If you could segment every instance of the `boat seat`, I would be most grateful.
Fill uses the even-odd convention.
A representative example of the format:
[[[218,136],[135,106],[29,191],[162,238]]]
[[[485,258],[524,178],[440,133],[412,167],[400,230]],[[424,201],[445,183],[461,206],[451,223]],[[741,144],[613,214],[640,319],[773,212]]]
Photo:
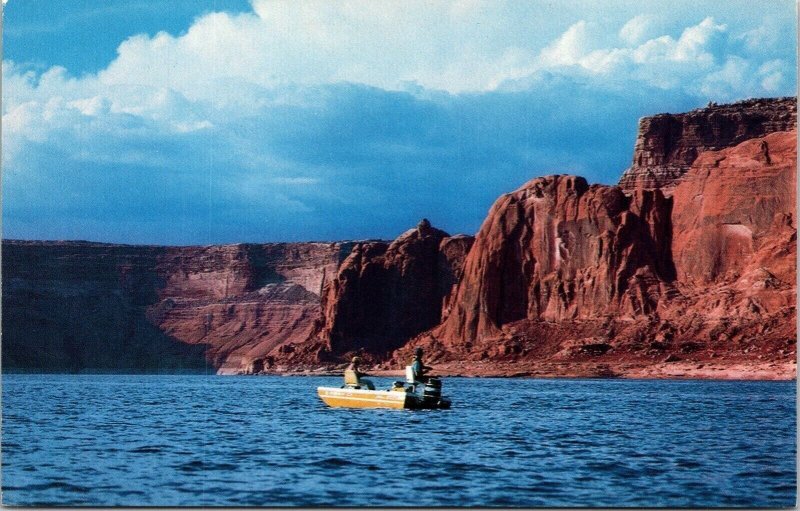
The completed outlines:
[[[414,371],[412,366],[408,364],[405,368],[406,379],[409,384],[416,384],[417,382],[415,379]]]
[[[349,369],[345,369],[344,375],[345,387],[359,389],[363,387],[369,390],[375,390],[374,384],[369,380],[365,379],[361,380],[355,370]]]
[[[344,381],[346,386],[358,386],[359,384],[358,377],[355,371],[351,369],[346,369],[344,373]]]

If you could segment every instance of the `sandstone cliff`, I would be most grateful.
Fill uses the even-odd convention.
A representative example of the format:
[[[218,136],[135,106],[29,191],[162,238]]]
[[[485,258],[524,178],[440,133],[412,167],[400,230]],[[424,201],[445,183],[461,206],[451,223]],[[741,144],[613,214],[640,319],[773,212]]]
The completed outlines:
[[[408,230],[391,243],[360,243],[355,246],[325,290],[323,299],[324,321],[320,335],[326,342],[328,351],[336,355],[357,351],[375,355],[384,355],[405,343],[410,338],[437,325],[440,321],[445,299],[460,276],[462,264],[473,238],[465,236],[451,237],[443,231],[432,227],[427,219],[423,219],[416,228]]]
[[[748,140],[728,149],[701,153],[667,198],[658,190],[637,190],[627,195],[618,187],[589,185],[580,177],[552,176],[534,179],[516,191],[500,198],[492,207],[465,262],[463,276],[450,299],[454,306],[441,325],[422,335],[395,353],[396,364],[405,359],[413,347],[424,346],[445,368],[458,360],[487,360],[512,363],[510,373],[559,375],[682,375],[711,366],[718,371],[736,365],[738,377],[745,377],[747,364],[760,365],[763,375],[778,374],[791,378],[795,373],[796,265],[795,183],[796,167],[796,130]],[[705,377],[725,376],[705,370]],[[664,366],[681,368],[673,373]]]
[[[743,141],[772,133],[792,130],[796,128],[797,117],[796,98],[753,99],[725,105],[711,104],[707,107],[680,114],[661,114],[641,119],[631,167],[624,172],[619,182],[620,187],[626,190],[641,188],[649,189],[660,188],[668,195],[680,179],[688,170],[700,153],[707,150],[719,150],[736,145]]]
[[[583,178],[572,176],[550,176],[534,179],[515,192],[501,197],[491,209],[464,264],[464,275],[451,300],[452,310],[441,326],[435,331],[434,336],[455,341],[452,345],[455,349],[469,348],[476,339],[501,335],[503,325],[524,319],[536,319],[556,322],[584,318],[602,317],[609,314],[645,314],[656,308],[660,291],[658,282],[670,280],[672,268],[660,262],[668,226],[671,204],[657,191],[645,191],[630,199],[617,187],[589,186]]]
[[[3,242],[3,362],[6,369],[168,371],[180,369],[234,372],[269,363],[268,354],[283,344],[306,340],[320,316],[320,291],[352,246],[347,243],[300,243],[195,247],[152,247],[73,242]]]
[[[5,369],[44,371],[202,371],[226,373],[249,373],[335,362],[354,351],[381,358],[415,335],[439,324],[445,299],[458,278],[472,238],[467,236],[450,237],[424,221],[392,242],[289,243],[188,247],[131,246],[80,242],[31,242],[10,240],[3,243],[3,357]]]
[[[591,185],[582,177],[563,175],[536,178],[497,199],[476,236],[450,236],[424,220],[392,241],[250,244],[201,247],[130,246],[80,242],[3,241],[2,353],[4,368],[40,371],[122,370],[137,371],[281,372],[325,366],[333,369],[355,352],[384,367],[401,368],[414,347],[423,346],[442,373],[563,376],[700,377],[786,378],[795,376],[796,264],[796,106],[793,98],[744,102],[642,119],[633,164],[617,186]]]
[[[157,291],[161,278],[155,270],[157,260],[163,249],[155,247],[133,247],[75,242],[26,242],[4,241],[2,257],[2,356],[3,370],[54,371],[108,370],[169,372],[179,370],[205,371],[208,366],[204,356],[205,346],[177,343],[146,319],[145,308],[158,300]]]

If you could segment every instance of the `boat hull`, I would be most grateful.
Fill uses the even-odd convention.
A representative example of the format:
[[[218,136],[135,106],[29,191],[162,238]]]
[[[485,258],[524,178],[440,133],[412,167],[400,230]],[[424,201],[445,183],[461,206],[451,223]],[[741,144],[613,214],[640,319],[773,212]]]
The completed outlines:
[[[386,408],[395,409],[412,408],[410,401],[412,397],[406,392],[383,391],[346,388],[324,387],[318,387],[318,395],[326,404],[332,407],[363,408]]]

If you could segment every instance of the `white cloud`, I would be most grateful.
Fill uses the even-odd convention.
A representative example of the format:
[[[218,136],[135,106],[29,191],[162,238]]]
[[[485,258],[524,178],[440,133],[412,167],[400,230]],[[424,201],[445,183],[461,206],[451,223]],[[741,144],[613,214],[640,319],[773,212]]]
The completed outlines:
[[[761,78],[761,85],[764,90],[774,94],[785,88],[786,79],[784,73],[788,66],[781,60],[771,60],[761,65],[758,70],[758,77]]]
[[[510,38],[504,46],[502,30],[480,22],[493,11],[479,0],[431,3],[420,0],[383,3],[355,0],[334,3],[320,0],[300,2],[253,0],[253,12],[236,14],[219,12],[202,15],[180,36],[161,32],[152,37],[142,34],[131,37],[118,46],[117,57],[101,72],[78,79],[69,77],[66,70],[56,67],[38,76],[11,68],[6,71],[4,99],[12,105],[25,100],[25,94],[41,97],[62,96],[79,102],[105,94],[111,103],[111,110],[158,117],[157,109],[184,114],[188,103],[208,104],[216,110],[236,110],[242,102],[257,106],[265,101],[263,91],[290,86],[312,86],[341,82],[359,83],[389,90],[405,90],[408,83],[452,93],[488,91],[501,87],[504,81],[521,79],[540,71],[572,73],[577,70],[596,77],[612,77],[615,82],[643,80],[665,87],[685,86],[692,91],[711,74],[720,75],[729,56],[728,27],[709,18],[686,28],[676,39],[668,34],[654,34],[654,17],[642,13],[625,22],[617,34],[623,45],[610,45],[606,33],[615,28],[584,20],[577,21],[556,38],[538,48]],[[755,28],[741,37],[753,42],[761,32]],[[166,92],[176,94],[159,104],[155,96]],[[773,91],[779,81],[772,77],[765,82]],[[763,89],[738,91],[747,95],[767,92]],[[210,119],[193,119],[193,123],[214,122]]]
[[[761,65],[760,61],[733,53],[734,47],[727,26],[709,17],[683,30],[678,39],[666,34],[641,41],[644,31],[652,25],[648,17],[637,16],[624,25],[619,37],[630,44],[614,47],[601,47],[595,26],[582,21],[571,26],[564,34],[542,50],[526,71],[532,74],[539,70],[554,72],[578,73],[602,86],[635,87],[637,83],[664,89],[680,90],[703,98],[724,101],[744,96],[771,95],[783,90],[791,94],[782,78],[790,68],[784,60],[774,60],[757,75],[748,71]],[[520,76],[509,76],[511,80]]]
[[[634,45],[642,43],[651,32],[654,25],[654,20],[652,16],[645,14],[640,14],[631,19],[620,29],[619,34],[620,39],[629,44]]]
[[[718,49],[721,42],[721,36],[726,32],[727,28],[725,24],[715,24],[713,18],[707,17],[699,24],[685,29],[676,43],[672,48],[669,56],[671,60],[683,62],[693,62],[697,64],[704,65],[712,63],[714,59],[714,51]]]
[[[4,185],[19,194],[6,203],[13,205],[32,200],[24,192],[64,178],[67,168],[77,173],[96,167],[96,175],[130,172],[148,176],[146,186],[129,176],[129,186],[175,187],[171,195],[190,204],[211,204],[210,181],[224,200],[262,212],[265,203],[297,212],[311,212],[319,201],[337,205],[380,204],[380,193],[372,180],[385,179],[397,186],[422,186],[402,174],[386,177],[384,168],[396,160],[424,176],[468,155],[480,161],[475,148],[490,138],[493,144],[480,152],[499,159],[486,165],[504,165],[554,129],[544,110],[532,126],[521,120],[519,130],[506,130],[520,109],[534,108],[523,102],[509,107],[502,92],[513,90],[550,106],[572,103],[577,94],[635,93],[674,98],[682,106],[690,96],[698,103],[794,92],[793,55],[782,50],[771,31],[757,27],[741,33],[710,17],[667,30],[662,21],[643,13],[612,23],[580,18],[543,38],[538,38],[549,7],[516,2],[501,4],[479,0],[383,2],[349,0],[290,2],[254,0],[252,13],[212,13],[201,16],[182,34],[134,35],[119,45],[116,58],[98,73],[76,77],[60,66],[37,72],[21,64],[3,61],[3,147]],[[414,122],[436,110],[436,120],[416,127]],[[550,140],[547,151],[567,159],[570,151],[560,151]],[[760,43],[773,45],[767,57],[757,52]],[[501,136],[517,146],[507,148],[492,138]],[[581,112],[579,101],[570,112],[577,117],[593,112]],[[92,188],[85,184],[72,191],[79,196]],[[424,199],[423,186],[408,201]],[[609,105],[610,110],[621,111],[630,105]],[[175,178],[167,184],[158,181],[166,175]],[[493,129],[483,132],[488,118]]]
[[[739,90],[749,82],[751,64],[744,59],[735,56],[727,59],[723,66],[705,77],[701,86],[701,91],[710,96],[729,95],[732,91]]]
[[[113,116],[127,115],[150,122],[165,132],[184,133],[212,128],[268,106],[325,104],[325,95],[313,88],[337,82],[350,82],[391,90],[415,90],[419,96],[436,89],[452,93],[479,92],[517,87],[509,84],[534,83],[541,72],[582,77],[601,87],[635,87],[639,84],[695,94],[703,99],[725,100],[738,97],[792,92],[792,65],[784,59],[759,60],[751,54],[738,55],[730,39],[754,44],[768,36],[760,27],[743,34],[730,34],[727,26],[709,17],[683,29],[678,37],[654,34],[654,18],[646,13],[632,17],[619,30],[618,37],[624,44],[613,46],[599,23],[579,20],[539,50],[514,44],[496,44],[504,39],[479,22],[492,11],[480,0],[461,0],[448,4],[413,1],[382,3],[353,0],[334,3],[321,0],[290,2],[254,0],[251,13],[232,14],[216,11],[197,18],[184,34],[133,35],[119,46],[115,60],[97,74],[75,78],[58,65],[40,74],[8,62],[3,62],[3,117],[6,143],[17,144],[19,139],[42,140],[59,127],[58,118],[67,117],[78,124]]]
[[[593,39],[590,35],[590,25],[585,21],[579,21],[570,27],[558,38],[540,52],[539,60],[542,65],[549,67],[568,66],[579,64],[580,61],[588,52]]]

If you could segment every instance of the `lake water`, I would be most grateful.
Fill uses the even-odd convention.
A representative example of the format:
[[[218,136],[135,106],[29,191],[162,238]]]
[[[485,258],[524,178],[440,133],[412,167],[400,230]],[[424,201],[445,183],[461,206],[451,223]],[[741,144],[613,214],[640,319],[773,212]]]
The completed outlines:
[[[329,409],[316,397],[316,385],[340,385],[339,377],[263,377],[71,375],[3,375],[2,385],[2,485],[4,505],[163,506],[314,506],[744,506],[793,506],[795,502],[796,413],[795,382],[483,379],[445,378],[443,392],[454,400],[449,411],[396,411]],[[375,378],[376,384],[389,385],[391,380]]]

